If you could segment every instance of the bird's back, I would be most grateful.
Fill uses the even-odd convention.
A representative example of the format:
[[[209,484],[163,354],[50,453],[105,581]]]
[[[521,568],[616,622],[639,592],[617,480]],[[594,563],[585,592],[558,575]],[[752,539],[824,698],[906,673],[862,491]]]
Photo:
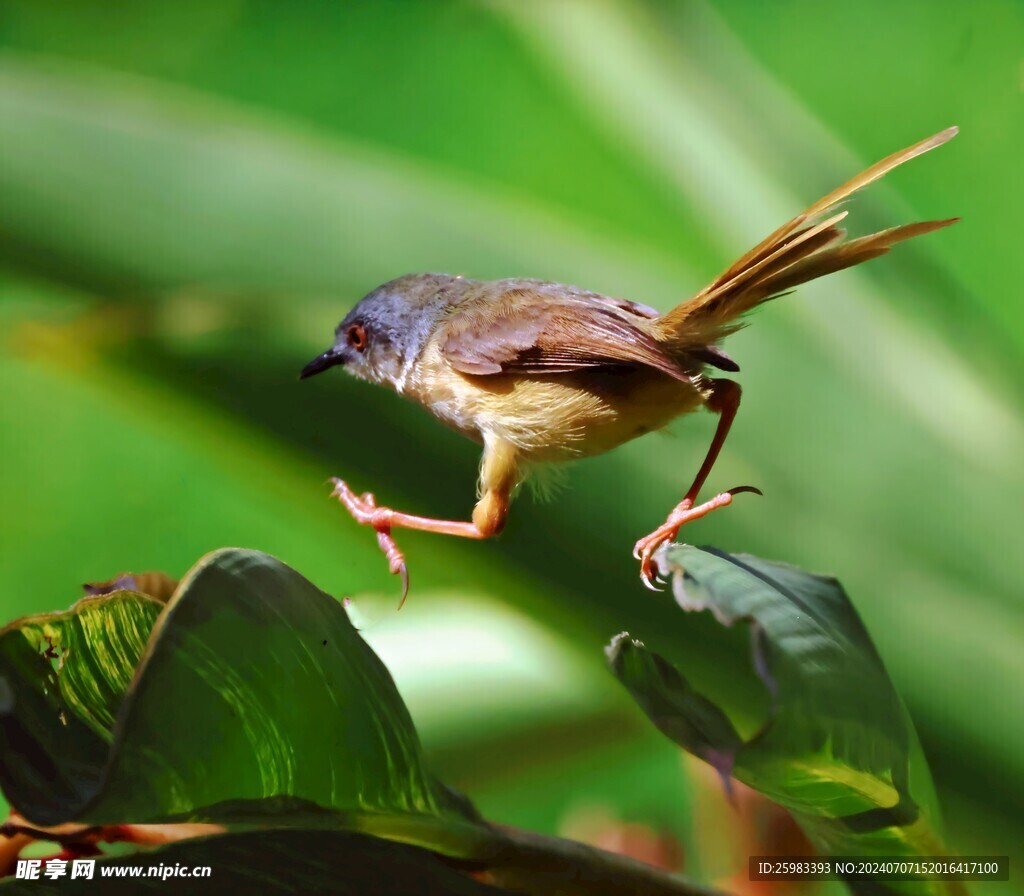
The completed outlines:
[[[661,428],[679,414],[699,406],[703,398],[698,365],[687,371],[672,358],[659,356],[648,330],[659,313],[650,307],[557,283],[535,280],[514,279],[468,282],[418,360],[416,377],[405,387],[441,420],[478,442],[493,436],[515,444],[529,461],[558,461],[601,453],[643,433]],[[652,363],[636,363],[637,355],[645,360],[650,352]],[[586,329],[574,340],[572,327]]]

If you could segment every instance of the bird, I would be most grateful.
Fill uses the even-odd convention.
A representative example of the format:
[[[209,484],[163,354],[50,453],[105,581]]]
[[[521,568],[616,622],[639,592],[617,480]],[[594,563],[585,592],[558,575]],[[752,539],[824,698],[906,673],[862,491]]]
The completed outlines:
[[[302,368],[301,380],[338,366],[360,379],[384,386],[423,405],[434,417],[483,446],[476,504],[468,521],[432,519],[378,506],[372,492],[357,495],[342,478],[332,478],[333,493],[357,522],[373,528],[393,574],[401,575],[403,603],[409,588],[408,568],[392,532],[404,528],[475,539],[489,539],[503,531],[514,492],[532,465],[564,462],[599,454],[667,425],[676,418],[704,407],[719,417],[704,460],[684,496],[658,527],[635,543],[633,554],[640,564],[640,579],[648,588],[657,589],[657,549],[678,537],[681,527],[731,503],[736,494],[761,491],[753,486],[731,487],[698,504],[699,497],[726,440],[740,405],[741,385],[724,375],[740,369],[719,343],[745,325],[744,316],[763,303],[787,294],[799,285],[885,255],[895,244],[954,224],[958,218],[909,223],[851,239],[839,225],[849,212],[839,208],[850,196],[902,164],[951,140],[959,130],[952,126],[876,163],[778,228],[690,298],[663,314],[646,305],[559,283],[525,278],[477,280],[458,275],[423,273],[404,275],[377,287],[357,303],[336,328],[333,345]]]

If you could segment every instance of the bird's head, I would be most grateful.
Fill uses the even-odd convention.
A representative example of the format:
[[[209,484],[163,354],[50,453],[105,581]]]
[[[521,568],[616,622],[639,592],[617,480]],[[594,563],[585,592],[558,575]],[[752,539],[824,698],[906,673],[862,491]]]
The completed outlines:
[[[357,377],[401,390],[406,375],[448,307],[459,299],[469,281],[446,274],[409,274],[379,286],[358,302],[336,328],[333,346],[306,365],[299,376],[303,379],[340,365]]]

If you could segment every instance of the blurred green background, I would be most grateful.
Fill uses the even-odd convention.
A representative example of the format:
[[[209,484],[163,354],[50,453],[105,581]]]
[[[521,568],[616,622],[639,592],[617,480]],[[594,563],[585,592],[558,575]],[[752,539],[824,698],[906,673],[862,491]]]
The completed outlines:
[[[849,225],[859,233],[914,219],[962,215],[964,221],[874,263],[812,285],[762,311],[727,347],[743,368],[744,406],[710,487],[755,483],[766,491],[702,522],[687,537],[836,574],[848,586],[916,720],[939,787],[951,846],[962,852],[1018,853],[1024,838],[1024,683],[1022,374],[1024,9],[1020,3],[620,2],[282,3],[211,0],[109,4],[7,0],[0,7],[0,569],[3,618],[68,605],[82,582],[150,568],[181,575],[202,553],[226,544],[269,550],[336,595],[358,595],[354,612],[407,698],[438,771],[498,821],[597,839],[631,821],[679,841],[691,873],[720,878],[746,858],[725,800],[646,724],[604,668],[601,646],[623,628],[682,664],[708,693],[729,697],[755,723],[750,671],[722,658],[745,637],[697,616],[680,623],[669,596],[645,592],[628,549],[681,495],[703,455],[715,421],[703,414],[577,467],[553,503],[519,500],[501,541],[479,544],[402,532],[414,586],[405,610],[372,537],[327,498],[326,478],[336,473],[399,509],[461,519],[472,507],[478,450],[399,398],[337,374],[298,384],[299,367],[327,345],[347,307],[380,282],[413,270],[556,279],[667,308],[692,293],[770,230],[872,161],[954,123],[962,135],[854,200]]]

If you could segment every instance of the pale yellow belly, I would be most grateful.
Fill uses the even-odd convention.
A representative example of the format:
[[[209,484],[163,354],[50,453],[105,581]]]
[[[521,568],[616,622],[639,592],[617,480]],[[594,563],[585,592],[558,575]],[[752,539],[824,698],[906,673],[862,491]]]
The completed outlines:
[[[554,375],[543,377],[508,376],[466,377],[449,369],[440,377],[442,361],[421,366],[425,382],[433,383],[430,396],[416,395],[438,418],[479,442],[489,434],[516,444],[526,462],[560,461],[600,454],[641,435],[662,428],[679,415],[698,408],[705,397],[698,383],[684,383],[647,368]]]

